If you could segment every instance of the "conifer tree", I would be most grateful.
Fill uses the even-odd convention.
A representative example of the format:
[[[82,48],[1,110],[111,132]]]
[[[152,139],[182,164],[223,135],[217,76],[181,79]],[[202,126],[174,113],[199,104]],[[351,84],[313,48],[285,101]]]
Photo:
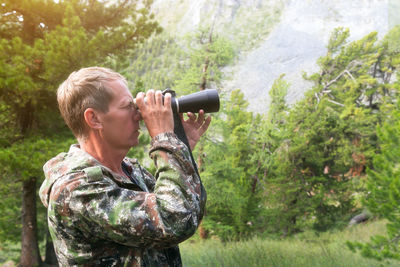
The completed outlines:
[[[364,202],[367,208],[374,214],[380,217],[388,220],[386,236],[377,235],[372,237],[370,243],[350,242],[346,243],[353,251],[360,249],[363,256],[374,258],[381,260],[389,258],[393,259],[400,260],[400,198],[400,171],[399,167],[400,157],[400,123],[399,119],[400,115],[400,84],[399,80],[400,76],[398,69],[400,66],[400,42],[398,38],[400,35],[400,25],[391,30],[382,42],[382,50],[387,52],[381,56],[383,57],[379,65],[389,72],[380,75],[385,82],[382,89],[386,96],[384,104],[380,106],[382,124],[377,127],[379,151],[373,158],[373,165],[368,169],[367,194]],[[397,72],[397,77],[393,83],[390,77]]]
[[[229,101],[225,101],[221,111],[223,114],[218,118],[214,118],[213,125],[214,132],[209,141],[204,146],[204,170],[202,173],[202,179],[207,189],[208,195],[207,210],[207,214],[204,219],[204,226],[211,234],[219,237],[224,240],[244,238],[248,236],[256,230],[257,220],[260,214],[260,209],[261,197],[260,199],[261,188],[254,184],[254,166],[250,156],[255,150],[255,130],[259,127],[260,118],[245,110],[248,104],[243,95],[239,90],[235,90],[231,94]]]
[[[187,45],[190,52],[187,54],[188,60],[185,61],[185,65],[183,71],[178,72],[177,71],[173,88],[178,92],[182,94],[192,93],[199,90],[199,88],[203,89],[217,87],[221,81],[222,77],[222,68],[232,62],[235,57],[235,52],[232,43],[224,37],[218,36],[213,36],[212,29],[205,28],[207,29],[199,29],[197,33],[193,36],[188,36],[189,44]]]
[[[400,160],[400,121],[399,123],[400,109],[397,102],[395,109],[391,113],[387,122],[377,128],[381,153],[375,156],[373,162],[373,168],[368,170],[368,184],[367,182],[368,193],[365,200],[365,204],[371,212],[379,216],[388,220],[387,229],[387,236],[373,236],[370,243],[348,242],[348,244],[352,250],[360,249],[363,255],[381,260],[387,258],[391,258],[400,260],[400,251],[399,247],[400,237],[400,218],[399,214],[400,200],[400,171],[398,167]]]

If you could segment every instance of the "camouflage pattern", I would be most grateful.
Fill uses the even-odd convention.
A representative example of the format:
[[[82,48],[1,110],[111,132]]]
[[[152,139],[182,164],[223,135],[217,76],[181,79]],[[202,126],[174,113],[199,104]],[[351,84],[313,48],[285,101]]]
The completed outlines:
[[[72,145],[68,153],[62,153],[46,163],[44,169],[46,178],[40,189],[40,198],[48,210],[48,224],[60,266],[181,266],[179,251],[177,244],[193,235],[202,218],[206,199],[205,191],[190,159],[188,148],[172,133],[165,133],[157,136],[152,140],[150,154],[156,165],[157,169],[155,177],[140,166],[136,160],[125,158],[124,161],[132,175],[138,180],[138,186],[126,177],[115,173],[101,164],[77,145]],[[161,156],[160,151],[167,154],[167,160]]]

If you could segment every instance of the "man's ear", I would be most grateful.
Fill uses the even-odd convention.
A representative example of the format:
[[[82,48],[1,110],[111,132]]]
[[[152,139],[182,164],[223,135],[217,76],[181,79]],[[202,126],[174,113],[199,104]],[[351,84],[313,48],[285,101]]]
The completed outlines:
[[[100,116],[98,115],[100,115],[97,111],[92,108],[87,108],[84,113],[84,117],[85,121],[89,127],[89,128],[96,129],[102,129],[103,127]]]

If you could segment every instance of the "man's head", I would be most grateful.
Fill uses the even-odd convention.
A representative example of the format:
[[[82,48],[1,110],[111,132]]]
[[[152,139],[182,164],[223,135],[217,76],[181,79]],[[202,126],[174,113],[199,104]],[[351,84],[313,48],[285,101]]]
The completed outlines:
[[[57,98],[61,114],[69,127],[77,138],[83,138],[87,135],[88,129],[84,116],[84,112],[89,108],[105,113],[108,112],[109,105],[113,98],[114,94],[112,88],[109,87],[110,82],[117,81],[121,81],[126,85],[128,84],[123,76],[109,69],[100,67],[88,67],[72,73],[59,87],[57,93]]]

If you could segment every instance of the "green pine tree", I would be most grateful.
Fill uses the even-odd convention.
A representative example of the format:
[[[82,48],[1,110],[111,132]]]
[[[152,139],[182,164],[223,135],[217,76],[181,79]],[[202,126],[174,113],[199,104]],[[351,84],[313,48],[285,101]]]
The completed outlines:
[[[369,210],[374,214],[387,220],[387,236],[382,236],[378,235],[372,237],[370,243],[348,242],[348,245],[354,252],[356,249],[361,250],[362,255],[368,257],[380,260],[387,259],[393,259],[400,260],[400,215],[400,171],[399,167],[400,157],[400,107],[399,103],[400,83],[399,81],[400,75],[397,70],[397,77],[395,81],[391,83],[389,77],[393,75],[400,66],[400,51],[393,48],[400,48],[397,37],[400,35],[400,26],[397,26],[389,32],[382,42],[383,48],[386,52],[380,66],[389,72],[382,77],[387,81],[382,89],[391,97],[386,97],[384,104],[380,107],[383,123],[377,127],[379,153],[375,154],[373,158],[373,163],[368,170],[367,192],[364,203]],[[397,46],[393,46],[393,41],[397,41]]]
[[[226,101],[220,113],[222,113],[219,118],[214,118],[213,125],[214,131],[213,135],[209,134],[210,140],[204,146],[204,170],[202,173],[202,178],[208,193],[207,210],[207,214],[204,219],[204,226],[211,234],[219,237],[223,240],[238,239],[247,237],[256,230],[257,221],[260,214],[261,190],[254,174],[254,166],[251,157],[248,156],[255,151],[255,133],[254,129],[258,128],[261,119],[250,112],[246,111],[248,104],[243,95],[239,90],[231,92],[230,100]]]

